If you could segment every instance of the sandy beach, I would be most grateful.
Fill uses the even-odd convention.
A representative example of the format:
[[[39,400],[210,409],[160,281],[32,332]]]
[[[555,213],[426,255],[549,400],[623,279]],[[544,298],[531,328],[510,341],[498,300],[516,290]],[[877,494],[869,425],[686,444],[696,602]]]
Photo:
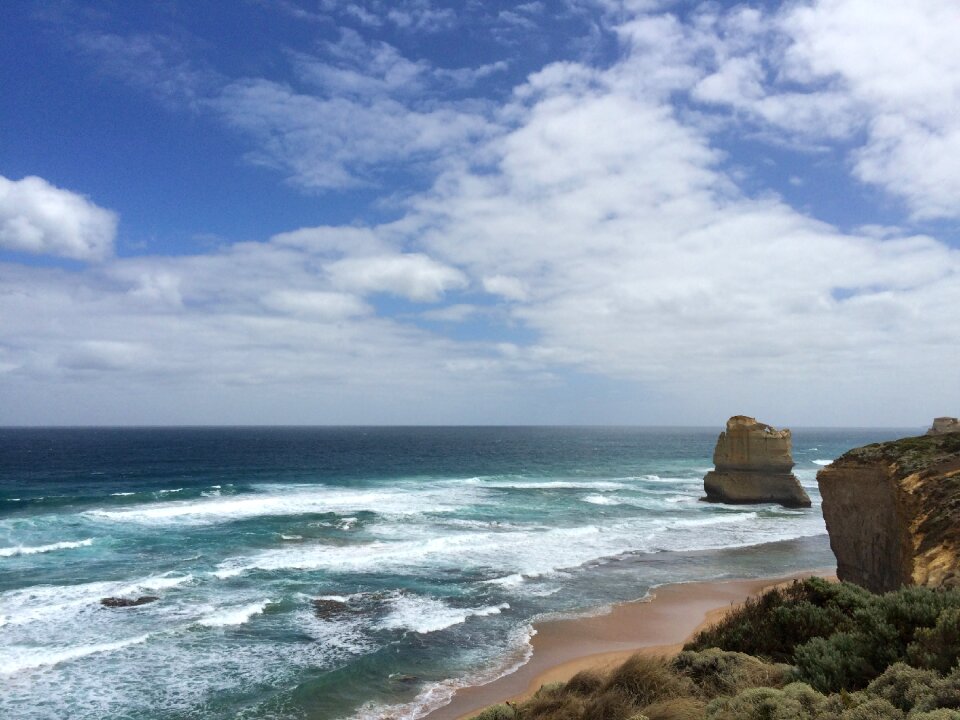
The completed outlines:
[[[774,578],[684,583],[661,586],[642,600],[615,605],[606,614],[551,620],[536,624],[530,660],[514,672],[485,685],[468,687],[458,690],[449,704],[426,715],[427,720],[457,720],[470,717],[489,705],[525,699],[546,683],[566,680],[584,668],[606,669],[614,666],[638,651],[656,655],[670,655],[680,651],[685,641],[702,628],[717,622],[724,614],[750,597],[782,583],[811,576],[833,577],[834,569],[823,569]]]

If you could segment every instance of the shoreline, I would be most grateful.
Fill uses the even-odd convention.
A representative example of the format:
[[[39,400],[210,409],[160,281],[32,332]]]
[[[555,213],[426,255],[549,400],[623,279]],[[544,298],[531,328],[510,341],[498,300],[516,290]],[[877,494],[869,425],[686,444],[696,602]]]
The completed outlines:
[[[536,632],[530,641],[532,650],[528,660],[515,670],[489,683],[459,688],[447,704],[428,713],[421,720],[466,720],[490,705],[526,700],[544,684],[567,680],[583,669],[607,670],[621,663],[636,652],[654,655],[673,655],[680,651],[684,643],[702,629],[717,622],[730,610],[749,598],[775,586],[810,576],[834,577],[835,568],[806,571],[785,576],[752,579],[701,581],[667,584],[652,589],[644,599],[615,604],[604,614],[541,621],[534,625]]]

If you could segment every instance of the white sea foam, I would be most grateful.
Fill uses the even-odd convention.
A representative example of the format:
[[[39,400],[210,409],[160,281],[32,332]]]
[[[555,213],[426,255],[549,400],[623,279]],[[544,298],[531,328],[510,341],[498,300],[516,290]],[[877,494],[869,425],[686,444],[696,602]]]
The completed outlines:
[[[827,459],[817,459],[812,461],[815,464],[821,466],[827,466],[833,463],[833,460]]]
[[[167,590],[189,582],[193,579],[192,575],[173,576],[169,575],[147,577],[132,581],[99,581],[74,585],[49,585],[33,586],[0,593],[0,615],[6,618],[7,625],[24,626],[36,623],[45,626],[53,622],[69,622],[84,612],[98,609],[100,600],[105,597],[121,597],[142,594],[147,591]]]
[[[581,498],[582,501],[590,504],[603,505],[617,505],[622,504],[620,499],[615,497],[610,497],[599,495],[588,495]]]
[[[600,559],[632,552],[647,552],[660,549],[693,550],[767,542],[823,533],[822,519],[808,514],[786,523],[783,517],[759,518],[756,512],[718,512],[711,508],[695,513],[685,509],[674,518],[635,517],[594,525],[554,528],[537,526],[502,531],[462,532],[435,535],[437,528],[417,524],[413,526],[396,524],[384,529],[386,535],[396,538],[349,545],[307,542],[264,551],[251,556],[237,556],[223,561],[214,572],[217,577],[228,578],[252,571],[284,572],[292,570],[343,573],[430,573],[440,569],[475,569],[504,577],[544,575]]]
[[[536,490],[579,490],[583,489],[601,491],[612,491],[630,488],[630,486],[622,482],[604,481],[565,481],[488,481],[482,483],[482,487],[501,489]]]
[[[131,496],[137,494],[133,492],[115,492],[110,494],[112,496]]]
[[[262,613],[267,606],[271,604],[272,600],[262,600],[250,604],[220,609],[198,620],[196,624],[208,627],[221,627],[239,625],[246,623],[253,617]]]
[[[209,497],[193,500],[144,504],[122,509],[108,510],[102,509],[87,511],[84,515],[100,520],[148,524],[170,524],[174,523],[203,524],[223,522],[255,517],[332,513],[342,514],[366,511],[398,516],[418,514],[428,509],[432,512],[452,512],[479,498],[452,485],[412,489],[400,487],[363,490],[307,485],[303,486],[271,486],[253,494],[241,496]],[[356,522],[355,516],[342,519],[344,530]]]
[[[302,540],[304,536],[298,535],[293,535],[281,534],[280,536],[282,540],[289,541]]]
[[[454,608],[441,601],[431,597],[402,595],[391,601],[391,608],[389,613],[379,625],[381,629],[389,630],[394,629],[408,630],[421,634],[427,634],[463,623],[470,617],[482,617],[500,613],[510,607],[508,603],[480,608]]]
[[[78,541],[66,541],[37,546],[17,546],[4,548],[0,548],[0,557],[13,557],[21,555],[32,555],[67,549],[73,549],[83,547],[87,547],[93,544],[94,540],[93,537]]]
[[[92,655],[116,651],[129,646],[145,642],[152,635],[148,633],[142,635],[113,642],[66,647],[46,647],[16,646],[0,647],[0,674],[7,675],[47,666],[51,666]]]

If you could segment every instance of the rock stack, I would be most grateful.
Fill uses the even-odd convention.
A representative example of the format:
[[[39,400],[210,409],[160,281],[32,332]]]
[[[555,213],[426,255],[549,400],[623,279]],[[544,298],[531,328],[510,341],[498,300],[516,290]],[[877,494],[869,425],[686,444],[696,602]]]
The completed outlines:
[[[830,538],[830,543],[838,562],[838,577],[877,592],[896,590],[905,585],[920,585],[932,587],[960,587],[960,432],[939,432],[934,434],[869,445],[849,451],[818,473],[817,479],[823,500],[823,512]]]
[[[926,435],[931,436],[953,433],[960,433],[960,420],[955,417],[939,417],[934,419],[932,427],[927,431]]]
[[[791,471],[794,465],[791,452],[791,433],[789,429],[779,430],[746,416],[734,416],[728,420],[725,431],[720,434],[713,456],[715,470],[708,472],[704,479],[705,500],[713,502],[736,503],[777,503],[789,507],[809,507],[811,503],[809,497]]]

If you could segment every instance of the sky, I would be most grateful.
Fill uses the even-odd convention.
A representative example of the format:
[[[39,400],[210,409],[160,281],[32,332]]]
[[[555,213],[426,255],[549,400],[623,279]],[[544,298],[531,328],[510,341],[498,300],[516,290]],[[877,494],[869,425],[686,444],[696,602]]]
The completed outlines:
[[[644,0],[538,0],[523,3],[470,0],[246,0],[233,3],[17,1],[0,5],[0,425],[333,424],[611,424],[719,426],[732,414],[748,414],[777,426],[926,426],[935,415],[960,415],[960,46],[960,7],[955,0],[810,0],[733,3]]]

